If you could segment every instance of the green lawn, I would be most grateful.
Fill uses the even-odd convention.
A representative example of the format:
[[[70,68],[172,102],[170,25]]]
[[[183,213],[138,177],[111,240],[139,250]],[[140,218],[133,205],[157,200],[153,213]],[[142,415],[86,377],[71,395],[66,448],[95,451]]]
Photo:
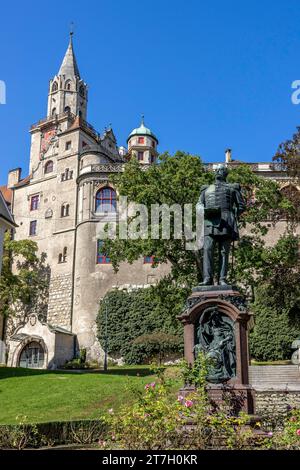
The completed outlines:
[[[0,367],[0,424],[9,424],[16,423],[25,416],[28,422],[41,422],[96,418],[105,410],[112,408],[117,409],[121,404],[134,400],[134,394],[130,390],[131,386],[142,389],[146,383],[155,380],[148,367],[141,367],[113,368],[107,373],[94,371],[81,373],[71,371],[65,372],[33,370],[28,369]]]

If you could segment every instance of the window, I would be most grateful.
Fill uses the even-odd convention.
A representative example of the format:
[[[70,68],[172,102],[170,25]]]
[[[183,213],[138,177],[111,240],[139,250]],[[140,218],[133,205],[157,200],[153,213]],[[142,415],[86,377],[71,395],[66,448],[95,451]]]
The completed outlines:
[[[67,106],[64,108],[64,112],[66,113],[70,113],[71,110],[69,106]]]
[[[82,148],[85,148],[88,144],[84,141],[82,141]]]
[[[39,206],[39,195],[36,195],[31,197],[30,208],[31,212],[33,210],[37,210]]]
[[[151,155],[151,163],[154,163],[155,161],[155,156],[153,155]]]
[[[65,217],[69,216],[69,211],[70,205],[68,204],[63,204],[61,207],[61,217]]]
[[[144,137],[138,137],[138,144],[144,144]]]
[[[59,254],[59,257],[58,262],[61,263],[65,263],[67,260],[67,247],[64,247],[63,252]]]
[[[71,141],[67,141],[65,145],[65,149],[66,151],[71,149],[72,143]]]
[[[56,92],[58,90],[58,86],[57,82],[54,82],[52,86],[52,92]]]
[[[103,247],[104,243],[103,240],[97,240],[97,264],[109,264],[111,263],[110,259],[103,251]]]
[[[29,235],[32,236],[36,235],[37,229],[37,221],[35,220],[31,221],[30,220]]]
[[[154,149],[156,145],[155,141],[152,141],[152,146]]]
[[[145,256],[144,259],[144,264],[153,264],[154,260],[154,256]]]
[[[48,161],[45,166],[45,174],[48,174],[53,172],[53,161]]]
[[[57,112],[56,114],[56,108],[53,108],[52,111],[52,117],[56,116]]]
[[[144,157],[144,152],[140,151],[138,153],[138,161],[142,161]]]
[[[71,82],[69,81],[67,81],[65,85],[66,90],[70,91],[71,89]]]
[[[95,208],[96,212],[116,212],[116,194],[115,190],[109,187],[107,187],[99,190],[96,195],[96,201]]]
[[[69,170],[69,168],[67,168],[64,173],[61,174],[61,181],[65,181],[69,180],[73,178],[73,170]]]

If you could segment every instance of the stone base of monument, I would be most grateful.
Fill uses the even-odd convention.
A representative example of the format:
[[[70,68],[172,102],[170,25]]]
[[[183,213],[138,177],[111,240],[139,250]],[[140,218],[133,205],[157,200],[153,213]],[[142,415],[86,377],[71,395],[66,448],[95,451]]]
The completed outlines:
[[[208,377],[208,394],[212,402],[217,405],[221,403],[231,403],[235,412],[243,411],[251,415],[255,412],[254,400],[254,391],[249,382],[249,360],[247,327],[250,317],[244,297],[235,286],[200,286],[193,289],[192,295],[187,299],[186,310],[177,318],[184,324],[184,353],[186,361],[192,365],[198,352],[202,351],[212,359],[213,367]],[[186,395],[192,392],[193,388],[186,386],[179,393]]]

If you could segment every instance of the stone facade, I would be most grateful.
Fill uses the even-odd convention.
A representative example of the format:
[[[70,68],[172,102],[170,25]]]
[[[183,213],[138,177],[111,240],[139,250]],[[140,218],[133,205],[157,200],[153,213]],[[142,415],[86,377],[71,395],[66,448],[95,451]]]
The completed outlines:
[[[69,330],[71,329],[71,322],[72,300],[72,278],[70,274],[65,274],[54,277],[53,275],[51,278],[49,292],[48,309],[47,316],[47,320],[50,325],[60,326]]]

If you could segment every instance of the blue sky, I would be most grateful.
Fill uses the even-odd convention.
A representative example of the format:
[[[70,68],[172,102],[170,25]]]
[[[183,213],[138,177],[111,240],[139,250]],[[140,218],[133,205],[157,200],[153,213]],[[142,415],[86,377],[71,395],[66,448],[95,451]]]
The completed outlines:
[[[68,43],[68,34],[71,21],[75,24],[74,46],[81,75],[89,85],[89,102],[88,119],[100,133],[111,122],[120,146],[124,145],[129,132],[139,124],[141,114],[145,113],[145,122],[160,139],[160,151],[181,149],[199,155],[206,161],[222,160],[226,146],[232,148],[234,158],[246,161],[270,161],[279,143],[292,135],[300,121],[300,107],[291,103],[291,83],[300,78],[300,11],[298,1],[252,0],[245,1],[155,0],[145,2],[141,0],[79,1],[64,0],[60,2],[5,2],[1,6],[0,51],[0,79],[5,81],[7,89],[7,105],[0,105],[1,172],[0,184],[5,184],[7,171],[20,165],[26,175],[29,161],[29,126],[46,115],[48,81],[58,70]]]

